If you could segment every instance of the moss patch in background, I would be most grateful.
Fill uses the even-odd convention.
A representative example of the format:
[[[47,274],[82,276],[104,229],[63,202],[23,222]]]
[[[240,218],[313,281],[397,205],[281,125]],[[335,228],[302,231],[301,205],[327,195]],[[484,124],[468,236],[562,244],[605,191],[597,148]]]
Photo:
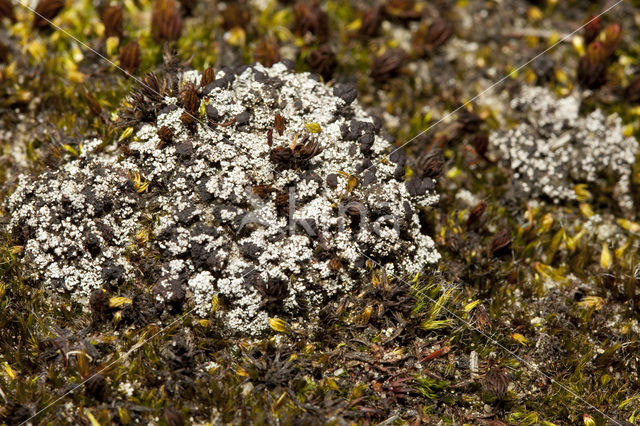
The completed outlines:
[[[93,300],[90,313],[66,294],[55,294],[22,277],[22,249],[15,235],[3,234],[0,267],[0,422],[16,424],[56,401],[33,420],[43,424],[228,423],[370,423],[574,424],[634,423],[639,404],[638,369],[637,218],[616,207],[610,176],[599,177],[598,185],[576,185],[574,198],[556,205],[543,199],[524,199],[514,191],[512,171],[497,164],[488,149],[488,134],[517,126],[521,119],[510,114],[509,102],[523,85],[541,85],[560,97],[580,90],[582,117],[597,109],[621,116],[624,136],[638,136],[638,2],[624,2],[586,30],[558,46],[449,119],[422,135],[426,128],[582,24],[605,5],[580,0],[494,3],[477,1],[298,2],[258,2],[134,1],[115,4],[70,1],[57,10],[56,1],[42,1],[42,10],[65,31],[139,77],[169,61],[192,64],[197,69],[233,67],[256,60],[268,65],[286,58],[299,71],[317,71],[328,84],[356,83],[361,104],[381,117],[398,146],[418,135],[407,147],[410,177],[424,152],[436,146],[445,153],[445,175],[438,180],[439,206],[421,213],[422,226],[435,240],[442,258],[437,271],[410,277],[392,277],[371,262],[357,291],[333,301],[319,315],[317,332],[284,321],[273,322],[270,335],[257,340],[229,335],[216,317],[202,318],[180,311],[159,313],[151,309],[150,287],[134,279]],[[63,32],[33,19],[33,13],[13,1],[0,0],[0,122],[2,205],[15,187],[18,173],[56,169],[80,154],[79,142],[95,136],[117,149],[121,132],[112,113],[135,82]],[[630,197],[638,205],[638,161],[630,178]],[[64,395],[90,376],[84,386]]]

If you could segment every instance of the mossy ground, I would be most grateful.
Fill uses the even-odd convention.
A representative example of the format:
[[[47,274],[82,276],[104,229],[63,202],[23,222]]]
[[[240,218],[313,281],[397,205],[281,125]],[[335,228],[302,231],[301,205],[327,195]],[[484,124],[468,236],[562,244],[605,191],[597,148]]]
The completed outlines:
[[[413,157],[434,143],[444,147],[448,172],[439,180],[440,205],[422,214],[444,257],[436,270],[417,277],[386,277],[374,264],[358,292],[332,302],[321,317],[319,331],[313,333],[278,323],[272,335],[254,341],[226,334],[214,318],[204,319],[188,314],[155,316],[145,306],[150,289],[134,281],[109,297],[122,296],[122,305],[103,314],[88,312],[66,295],[52,293],[20,278],[20,249],[10,235],[3,235],[0,260],[0,423],[17,424],[54,402],[32,421],[37,424],[186,423],[377,424],[516,424],[634,423],[640,404],[637,250],[638,218],[619,216],[609,194],[582,189],[580,202],[556,206],[549,203],[521,203],[511,196],[509,173],[478,154],[473,138],[498,127],[511,89],[538,81],[562,95],[573,91],[580,46],[565,41],[547,54],[554,68],[542,79],[534,66],[524,68],[465,109],[485,119],[478,129],[465,133],[455,132],[444,122],[406,146]],[[415,3],[429,21],[440,15],[453,23],[455,37],[423,58],[410,55],[400,73],[383,82],[371,77],[372,58],[384,48],[401,46],[408,22],[390,17],[378,36],[357,36],[360,14],[367,2],[326,1],[330,29],[328,41],[338,56],[333,79],[357,81],[360,102],[379,115],[398,117],[387,129],[401,145],[581,24],[607,2],[443,1]],[[115,144],[121,132],[106,113],[98,118],[88,105],[91,97],[107,112],[115,111],[134,81],[59,30],[32,31],[30,11],[16,4],[17,23],[0,21],[0,54],[0,135],[4,154],[0,159],[0,202],[11,192],[19,172],[37,173],[75,157],[80,140],[95,135]],[[321,43],[315,38],[294,36],[294,6],[271,1],[263,12],[248,5],[250,20],[224,34],[229,19],[216,2],[198,2],[175,46],[179,58],[199,69],[252,62],[257,44],[266,37],[276,37],[282,56],[294,59],[300,72],[309,69],[307,58]],[[630,134],[640,133],[639,111],[621,95],[640,63],[638,2],[624,2],[602,19],[620,24],[624,35],[615,62],[609,67],[607,84],[590,95],[584,107],[621,113]],[[104,38],[104,27],[92,2],[71,0],[53,22],[111,60],[118,61],[118,40]],[[124,1],[124,31],[119,44],[138,38],[142,61],[136,76],[161,66],[163,47],[150,37],[150,1]],[[607,248],[583,229],[592,213],[599,214],[625,237],[622,246]],[[464,189],[487,206],[476,218],[461,193]],[[501,231],[511,239],[506,248],[495,238]],[[98,371],[100,375],[79,388],[75,386]],[[634,193],[638,196],[638,174],[634,174]]]

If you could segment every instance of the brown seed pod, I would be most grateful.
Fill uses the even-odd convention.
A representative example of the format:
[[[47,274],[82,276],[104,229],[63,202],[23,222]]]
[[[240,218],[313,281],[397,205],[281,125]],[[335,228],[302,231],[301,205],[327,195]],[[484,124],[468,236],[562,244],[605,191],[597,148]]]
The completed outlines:
[[[488,150],[489,142],[489,136],[485,133],[482,133],[475,135],[472,141],[472,144],[477,154],[481,156],[481,157],[485,157]]]
[[[342,268],[342,263],[339,257],[335,256],[328,262],[328,268],[331,272],[336,273]]]
[[[105,27],[105,37],[121,37],[123,32],[123,9],[121,5],[113,5],[106,8],[101,15],[101,19]]]
[[[2,20],[2,18],[8,18],[10,21],[15,23],[16,19],[13,7],[11,0],[0,0],[0,20]]]
[[[383,19],[381,7],[375,6],[363,12],[361,16],[361,25],[359,31],[360,35],[364,37],[372,37],[376,36],[379,32],[381,24]]]
[[[312,52],[307,58],[307,63],[312,71],[322,76],[324,80],[330,80],[338,64],[336,55],[328,44],[324,44]]]
[[[1,42],[0,43],[0,64],[2,63],[6,63],[8,58],[9,52],[9,50],[7,46]]]
[[[322,152],[322,148],[318,142],[310,139],[309,135],[305,135],[301,141],[296,143],[293,148],[280,146],[271,149],[269,156],[270,161],[276,164],[281,169],[294,169],[307,168],[310,159]]]
[[[353,199],[346,202],[344,206],[345,212],[348,216],[353,217],[360,217],[364,215],[366,210],[365,205],[361,201],[356,199]]]
[[[102,108],[100,104],[94,96],[86,89],[83,91],[83,95],[91,112],[98,117],[101,117],[102,113]]]
[[[270,193],[275,191],[275,189],[273,189],[271,185],[257,185],[252,187],[252,189],[253,193],[259,196],[260,198],[265,199],[269,196]]]
[[[275,203],[278,210],[281,214],[285,214],[288,209],[289,201],[289,197],[286,192],[279,192],[276,194]]]
[[[491,242],[490,248],[491,252],[494,256],[498,256],[506,253],[508,249],[512,242],[510,233],[507,229],[503,229],[496,234],[493,238]]]
[[[480,201],[470,212],[468,218],[466,222],[466,228],[468,229],[478,221],[484,212],[486,208],[486,204],[484,201]]]
[[[621,28],[619,24],[614,23],[607,26],[604,31],[604,37],[602,43],[604,49],[609,60],[615,53],[621,41],[622,37]]]
[[[181,94],[181,99],[183,103],[184,109],[192,115],[197,115],[200,107],[200,99],[193,85],[189,85]]]
[[[89,305],[93,314],[98,317],[102,317],[108,313],[110,309],[109,301],[109,297],[107,293],[99,289],[92,291],[89,300]]]
[[[168,127],[166,126],[162,126],[158,131],[157,133],[162,143],[166,144],[170,144],[173,141],[174,135],[173,131]]]
[[[142,81],[139,87],[140,94],[147,98],[151,101],[156,102],[162,102],[164,94],[166,90],[166,83],[162,80],[159,79],[156,75],[152,73],[148,73],[143,76]]]
[[[293,160],[293,150],[289,147],[284,147],[281,146],[270,149],[270,161],[276,164],[284,166],[289,164],[288,163]]]
[[[165,41],[171,42],[177,40],[181,35],[183,27],[183,21],[180,15],[177,4],[175,0],[155,0],[152,11],[151,32],[154,40],[158,43]]]
[[[179,411],[172,407],[168,407],[164,410],[163,417],[168,426],[185,426],[185,421],[183,415]]]
[[[416,170],[420,176],[435,179],[441,176],[444,171],[444,167],[445,159],[441,150],[436,148],[424,153],[418,157]]]
[[[40,0],[34,10],[33,28],[40,30],[48,28],[50,25],[49,21],[52,21],[61,11],[65,5],[65,0]]]
[[[581,57],[578,65],[577,76],[578,82],[584,87],[591,89],[596,89],[602,86],[606,81],[606,71],[608,64],[608,56],[606,50],[599,41],[595,41],[588,46],[585,54]]]
[[[258,43],[254,52],[254,60],[260,63],[266,67],[270,67],[281,60],[280,52],[278,43],[276,37],[266,37]]]
[[[631,103],[636,103],[640,102],[640,75],[637,75],[625,89],[624,96],[625,96],[625,100]]]
[[[222,12],[222,28],[227,31],[237,27],[245,29],[251,20],[251,15],[249,10],[246,5],[238,2],[227,2],[226,7]]]
[[[329,31],[328,22],[328,15],[320,7],[317,0],[307,1],[309,0],[299,0],[294,7],[294,26],[293,30],[295,34],[301,37],[308,33],[312,34],[322,41],[327,40]]]
[[[370,74],[377,81],[383,82],[393,77],[399,73],[407,56],[404,50],[397,48],[387,50],[382,54],[375,57],[372,61]]]
[[[485,332],[492,328],[491,321],[489,315],[483,305],[477,304],[470,313],[470,321],[473,326],[479,330]]]
[[[139,45],[137,40],[133,40],[121,48],[119,58],[121,67],[128,73],[132,75],[136,72],[141,62],[141,53]]]
[[[180,117],[181,122],[190,130],[195,130],[197,122],[195,118],[191,114],[187,112],[183,112]]]
[[[269,147],[272,147],[273,143],[273,129],[269,129],[267,132],[267,143]]]
[[[207,67],[209,68],[205,69],[203,73],[201,79],[200,84],[201,88],[206,86],[214,81],[216,76],[215,69],[212,67]]]
[[[415,0],[387,0],[383,7],[386,15],[390,18],[402,21],[418,20],[422,17],[421,12],[417,9]]]
[[[98,373],[98,374],[93,375],[86,381],[85,386],[86,393],[95,399],[99,401],[103,400],[105,395],[106,387],[106,377],[102,374]]]
[[[503,368],[497,365],[493,365],[486,374],[483,379],[483,386],[484,390],[499,399],[503,399],[506,395],[510,380]]]
[[[282,135],[284,131],[285,127],[285,118],[281,115],[278,112],[275,116],[274,120],[274,124],[275,128],[279,135]]]
[[[453,28],[450,22],[442,18],[437,18],[429,25],[423,25],[415,31],[412,37],[412,43],[414,50],[418,56],[423,56],[429,54],[449,40],[453,34]]]
[[[595,40],[602,29],[602,22],[600,17],[591,15],[586,21],[583,30],[584,42],[586,46]]]

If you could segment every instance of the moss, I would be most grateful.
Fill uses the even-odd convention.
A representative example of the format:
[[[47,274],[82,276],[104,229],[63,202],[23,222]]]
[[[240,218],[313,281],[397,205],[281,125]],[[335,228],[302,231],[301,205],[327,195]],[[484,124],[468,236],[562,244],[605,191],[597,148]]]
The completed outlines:
[[[611,207],[609,191],[594,191],[582,201],[560,205],[516,202],[510,191],[510,173],[474,152],[473,133],[443,138],[448,171],[439,183],[442,199],[439,208],[421,213],[423,226],[434,230],[443,258],[438,273],[421,275],[410,288],[375,268],[359,291],[327,306],[314,333],[294,329],[251,342],[227,336],[215,319],[200,320],[188,314],[141,317],[122,305],[100,322],[65,295],[52,294],[21,278],[19,236],[2,235],[0,255],[0,423],[13,424],[34,414],[97,371],[106,378],[102,401],[83,386],[37,416],[42,424],[112,423],[165,422],[165,408],[173,407],[189,422],[277,423],[316,423],[343,420],[360,424],[379,422],[470,423],[491,419],[514,424],[570,424],[584,422],[586,413],[599,425],[610,421],[586,402],[619,421],[634,422],[640,403],[636,355],[638,296],[636,262],[638,243],[635,218],[623,217]],[[506,37],[499,30],[517,25],[521,10],[533,10],[531,2],[511,1],[499,14],[494,5],[472,0],[461,2],[416,2],[431,14],[448,17],[454,24],[455,37],[429,58],[410,61],[400,75],[381,86],[370,78],[371,60],[410,23],[388,19],[390,29],[371,39],[354,35],[360,4],[326,3],[338,65],[334,77],[357,80],[362,103],[399,118],[388,130],[403,143],[546,46],[549,38]],[[113,111],[134,82],[59,32],[35,32],[30,29],[30,12],[15,5],[18,23],[0,22],[0,44],[8,46],[7,63],[0,65],[0,128],[14,132],[0,135],[3,152],[25,152],[24,163],[15,154],[0,159],[0,199],[6,199],[19,172],[37,173],[74,157],[63,145],[78,149],[75,138],[98,134],[114,146],[120,134],[110,120],[96,117],[87,106],[84,90],[88,90],[105,111]],[[302,55],[319,45],[316,39],[293,36],[293,6],[272,1],[265,12],[254,10],[242,45],[226,46],[218,13],[199,3],[176,45],[180,60],[191,60],[195,68],[224,65],[228,51],[240,62],[251,61],[257,42],[274,34],[284,57],[296,60],[300,71],[308,69]],[[628,85],[639,60],[635,9],[614,10],[605,20],[622,24],[624,37],[616,60],[608,69],[608,83],[585,100],[585,113],[595,108],[619,113],[632,134],[640,136],[636,108],[618,94]],[[124,34],[119,44],[138,38],[143,54],[138,75],[161,67],[163,47],[152,40],[148,26],[149,1],[125,2]],[[92,1],[71,1],[55,22],[114,61],[118,50],[108,51]],[[536,29],[568,31],[567,22],[581,22],[593,5],[578,0],[570,2],[544,2],[515,30]],[[567,42],[549,52],[555,68],[547,87],[563,94],[573,88],[579,53]],[[495,362],[508,373],[511,384],[502,401],[483,391],[483,376]],[[486,118],[479,132],[506,126],[496,95],[473,111]],[[618,235],[609,245],[611,261],[602,263],[603,240],[590,230],[589,209]],[[129,282],[108,294],[142,302],[151,282]],[[442,124],[407,146],[411,158],[417,157],[444,130]],[[506,253],[495,257],[490,250],[493,237],[505,228],[513,239]],[[471,209],[481,200],[487,207],[472,227],[466,225]],[[534,77],[525,71],[504,84],[509,91]],[[467,26],[464,19],[482,16],[486,24]],[[478,371],[470,373],[471,353],[477,353]],[[633,183],[638,190],[640,164],[636,161]],[[474,196],[474,204],[457,195],[465,190]],[[429,79],[423,79],[416,64],[429,70]],[[153,256],[141,246],[132,255]],[[483,331],[473,331],[452,313]],[[450,351],[422,362],[445,347]],[[477,305],[486,310],[486,317],[478,317]],[[162,329],[144,345],[135,346]],[[479,50],[465,50],[474,42]]]

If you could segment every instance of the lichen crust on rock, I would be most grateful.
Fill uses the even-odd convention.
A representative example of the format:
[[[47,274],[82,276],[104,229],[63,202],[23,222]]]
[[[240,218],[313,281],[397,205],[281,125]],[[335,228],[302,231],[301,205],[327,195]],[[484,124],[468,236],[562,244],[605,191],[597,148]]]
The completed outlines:
[[[404,179],[406,157],[380,134],[381,123],[367,114],[355,100],[355,89],[347,84],[328,87],[309,74],[296,74],[281,62],[268,69],[260,65],[219,71],[207,84],[199,71],[186,71],[144,82],[158,81],[156,94],[143,87],[127,101],[131,105],[119,114],[134,130],[123,154],[102,147],[100,139],[86,140],[79,157],[34,179],[23,175],[8,204],[11,231],[24,246],[23,264],[28,278],[51,289],[65,291],[82,301],[96,288],[116,288],[131,280],[152,287],[159,304],[180,304],[189,296],[201,316],[212,314],[212,300],[229,328],[249,335],[263,332],[268,326],[268,317],[316,314],[328,299],[353,288],[367,272],[365,254],[384,266],[388,273],[403,276],[417,273],[440,258],[432,239],[421,230],[418,210],[438,202],[432,177]]]
[[[490,137],[490,149],[493,155],[513,171],[513,181],[518,193],[531,198],[545,196],[555,203],[577,199],[575,185],[584,184],[603,190],[612,187],[612,196],[623,212],[635,214],[631,190],[632,170],[638,150],[638,141],[633,137],[625,135],[621,119],[616,113],[606,117],[599,108],[584,117],[580,112],[581,102],[579,92],[559,99],[546,88],[525,86],[511,102],[514,118],[520,122],[512,129],[494,131]]]

